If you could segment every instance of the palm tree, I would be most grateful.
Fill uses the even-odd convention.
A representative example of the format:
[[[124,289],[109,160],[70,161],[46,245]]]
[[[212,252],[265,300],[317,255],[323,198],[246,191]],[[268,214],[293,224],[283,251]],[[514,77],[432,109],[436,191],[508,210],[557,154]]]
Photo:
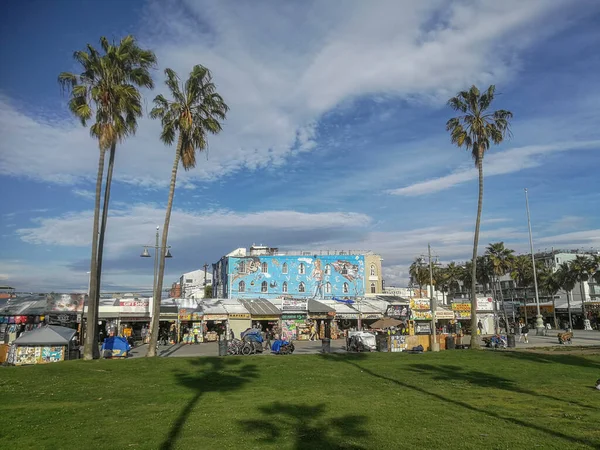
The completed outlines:
[[[476,270],[479,234],[483,199],[483,158],[490,145],[490,141],[497,145],[503,141],[506,135],[510,135],[509,122],[512,117],[512,113],[506,110],[488,111],[494,99],[495,93],[495,86],[491,85],[482,95],[477,87],[473,85],[468,91],[462,91],[448,101],[449,107],[463,114],[447,121],[446,128],[451,134],[451,141],[459,147],[464,147],[470,151],[478,170],[479,182],[478,208],[475,228],[472,260],[471,293],[471,329],[475,331],[477,324],[476,310],[477,306],[476,295]],[[475,333],[471,333],[471,349],[480,348]]]
[[[425,262],[422,257],[417,257],[411,265],[409,269],[409,273],[411,278],[411,281],[419,286],[419,297],[422,297],[422,286],[429,284],[429,272],[427,266]]]
[[[539,274],[539,279],[540,287],[552,298],[553,312],[553,316],[554,320],[555,328],[558,328],[558,323],[556,313],[555,299],[555,295],[560,291],[561,287],[559,278],[558,273],[553,271],[552,268],[546,266]]]
[[[153,88],[153,83],[149,71],[156,61],[155,55],[150,51],[141,49],[133,36],[126,36],[116,45],[109,42],[104,36],[100,38],[101,52],[88,44],[85,50],[75,52],[73,56],[82,69],[80,74],[62,72],[57,79],[62,87],[70,92],[69,109],[81,122],[84,127],[95,115],[95,121],[90,128],[90,135],[98,140],[100,152],[97,175],[90,270],[90,288],[87,318],[88,330],[84,347],[84,359],[91,359],[99,357],[97,342],[97,323],[104,239],[105,235],[116,146],[118,142],[135,133],[137,126],[137,118],[142,115],[141,96],[137,88],[142,87]],[[99,226],[101,193],[106,151],[110,151],[102,213],[102,220]]]
[[[527,291],[533,282],[532,262],[529,255],[519,255],[514,258],[510,274],[511,278],[515,281],[516,285],[523,290],[524,304],[524,315],[526,324],[528,320],[527,311]]]
[[[210,71],[201,65],[197,65],[193,68],[187,81],[182,85],[176,73],[171,69],[165,69],[166,83],[174,100],[168,100],[162,95],[158,95],[154,100],[155,107],[151,111],[151,118],[160,118],[162,126],[161,140],[167,145],[172,145],[177,135],[177,143],[171,177],[168,201],[162,235],[162,249],[166,248],[167,241],[178,168],[180,162],[186,171],[196,166],[196,151],[204,151],[207,147],[207,134],[218,134],[222,129],[220,121],[225,119],[228,108],[223,99],[216,91]],[[153,300],[154,306],[148,356],[156,356],[156,344],[158,336],[160,303],[165,265],[165,253],[161,250],[156,290]]]
[[[447,266],[445,270],[447,279],[448,291],[450,296],[455,288],[459,287],[459,282],[461,279],[462,268],[459,266],[457,266],[455,262],[450,262]]]
[[[496,243],[490,243],[486,251],[487,256],[491,267],[493,282],[496,286],[496,293],[500,294],[504,318],[507,331],[508,333],[508,320],[502,290],[500,284],[499,278],[505,275],[511,270],[514,257],[514,251],[505,247],[503,242]]]
[[[434,283],[436,290],[442,291],[443,297],[443,304],[446,304],[446,299],[445,295],[449,290],[449,280],[447,268],[443,267],[439,267],[435,266],[433,269],[433,277]]]
[[[586,256],[582,256],[578,255],[575,259],[569,262],[569,266],[574,276],[579,284],[582,304],[581,305],[584,320],[586,318],[585,307],[585,293],[584,282],[587,282],[594,272],[595,268],[595,264],[594,260]]]
[[[570,329],[572,327],[571,302],[572,296],[572,292],[577,282],[576,276],[567,262],[565,262],[560,264],[558,269],[556,273],[557,280],[561,288],[566,292],[567,296],[568,309],[569,327]]]

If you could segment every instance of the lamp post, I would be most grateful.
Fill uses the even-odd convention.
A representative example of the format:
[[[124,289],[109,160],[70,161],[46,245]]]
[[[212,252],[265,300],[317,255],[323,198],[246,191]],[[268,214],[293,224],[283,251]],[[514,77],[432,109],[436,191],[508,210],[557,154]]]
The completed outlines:
[[[151,257],[150,253],[148,249],[154,247],[154,274],[152,291],[153,295],[153,301],[157,298],[156,296],[161,294],[156,292],[157,286],[158,266],[159,260],[158,258],[159,254],[159,250],[166,250],[165,258],[172,258],[170,251],[171,246],[167,246],[163,247],[159,245],[159,226],[156,227],[155,245],[153,246],[144,245],[143,247],[144,249],[140,257],[147,258]],[[160,314],[160,306],[159,307],[159,311],[153,311],[153,314]],[[154,332],[150,328],[150,333]],[[160,300],[158,304],[160,304]]]
[[[532,234],[530,215],[528,199],[528,193],[527,188],[524,189],[525,193],[526,205],[528,224],[530,247],[532,262],[532,268],[534,284],[535,296],[537,310],[536,323],[536,335],[544,335],[545,331],[541,314],[540,309],[538,290],[536,270]],[[527,305],[525,305],[525,310],[527,309]]]

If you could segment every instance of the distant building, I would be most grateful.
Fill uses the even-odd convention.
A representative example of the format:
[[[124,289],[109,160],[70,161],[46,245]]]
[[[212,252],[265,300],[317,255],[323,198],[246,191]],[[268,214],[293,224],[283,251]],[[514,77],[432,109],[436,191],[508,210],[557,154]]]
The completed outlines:
[[[204,298],[205,288],[206,285],[211,285],[213,277],[211,273],[200,269],[191,272],[185,273],[180,277],[179,283],[181,291],[180,298],[195,299],[199,299]]]
[[[253,245],[247,252],[245,248],[239,248],[221,258],[213,267],[214,283],[212,296],[220,298],[276,298],[288,296],[321,299],[336,297],[343,298],[362,297],[366,294],[382,294],[381,265],[381,257],[371,252],[356,251],[318,250],[281,251],[277,248]]]
[[[169,293],[169,297],[172,298],[181,298],[181,283],[179,282],[175,282],[174,284],[173,282],[171,289]]]

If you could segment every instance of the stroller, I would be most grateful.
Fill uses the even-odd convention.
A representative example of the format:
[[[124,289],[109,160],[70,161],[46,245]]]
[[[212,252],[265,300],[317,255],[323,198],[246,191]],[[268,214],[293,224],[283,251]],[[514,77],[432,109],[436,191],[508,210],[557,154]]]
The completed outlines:
[[[277,354],[284,355],[291,354],[294,352],[295,348],[293,344],[293,343],[279,339],[274,341],[271,348],[272,353]]]

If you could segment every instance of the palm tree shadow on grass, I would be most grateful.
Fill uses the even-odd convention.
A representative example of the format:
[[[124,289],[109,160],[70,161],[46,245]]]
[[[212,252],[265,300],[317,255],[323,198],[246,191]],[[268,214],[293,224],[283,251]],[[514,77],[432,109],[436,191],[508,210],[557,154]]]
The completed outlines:
[[[492,374],[473,370],[465,370],[463,367],[450,365],[413,364],[409,366],[409,369],[421,374],[428,374],[432,375],[432,379],[446,381],[463,381],[470,384],[486,388],[495,388],[509,391],[534,397],[543,397],[555,401],[575,405],[584,408],[596,410],[598,408],[575,401],[544,394],[519,387],[515,381]]]
[[[367,357],[367,355],[359,354],[324,354],[320,356],[329,360],[342,362],[350,365],[371,376],[417,392],[445,403],[460,407],[473,412],[534,430],[564,440],[569,443],[576,443],[588,446],[592,448],[600,448],[599,442],[588,439],[571,436],[561,432],[525,421],[514,417],[504,416],[494,411],[477,407],[463,401],[448,397],[425,389],[400,380],[376,373],[374,371],[359,364],[359,362]]]
[[[210,392],[226,392],[240,389],[249,382],[258,376],[256,365],[247,363],[240,358],[230,358],[207,357],[190,360],[190,364],[197,370],[176,373],[176,378],[179,384],[195,392],[192,398],[184,405],[165,439],[160,446],[160,450],[169,450],[173,448],[190,414],[202,396]]]
[[[558,364],[569,365],[579,367],[586,367],[596,369],[600,369],[600,363],[591,360],[581,356],[569,354],[560,354],[538,353],[531,351],[513,351],[501,353],[504,356],[510,358],[533,361],[537,363]]]
[[[355,415],[349,415],[333,418],[325,418],[326,408],[325,404],[313,405],[275,403],[259,407],[258,411],[263,419],[245,420],[240,422],[245,432],[256,434],[259,442],[263,444],[272,444],[293,439],[293,446],[294,450],[331,449],[352,449],[357,450],[367,448],[350,441],[368,438],[369,434],[364,427],[368,420],[367,416]]]

